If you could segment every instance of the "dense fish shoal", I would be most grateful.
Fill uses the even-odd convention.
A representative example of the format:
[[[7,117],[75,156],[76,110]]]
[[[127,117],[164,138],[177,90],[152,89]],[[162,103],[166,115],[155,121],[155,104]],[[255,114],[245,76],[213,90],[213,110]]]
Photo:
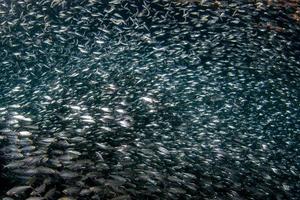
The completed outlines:
[[[0,2],[0,197],[4,200],[32,200],[111,199],[115,200],[148,199],[300,199],[300,156],[299,152],[300,114],[299,106],[300,70],[300,4],[298,0],[282,1],[265,1],[155,0],[151,1],[117,0],[106,1],[88,0],[13,0]]]

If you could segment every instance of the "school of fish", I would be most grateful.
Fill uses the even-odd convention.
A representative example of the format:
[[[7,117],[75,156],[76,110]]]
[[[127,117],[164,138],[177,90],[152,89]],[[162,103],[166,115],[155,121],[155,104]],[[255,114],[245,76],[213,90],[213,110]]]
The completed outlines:
[[[184,199],[225,200],[255,199],[300,200],[300,23],[298,18],[300,11],[299,1],[291,0],[282,5],[270,4],[265,1],[165,0],[1,0],[0,5],[0,197],[4,200],[97,200]]]

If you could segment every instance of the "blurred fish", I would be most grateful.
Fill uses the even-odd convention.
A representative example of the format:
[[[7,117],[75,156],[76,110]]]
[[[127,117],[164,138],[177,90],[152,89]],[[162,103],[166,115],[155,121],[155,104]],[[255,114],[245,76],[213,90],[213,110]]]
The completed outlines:
[[[31,188],[30,186],[18,186],[13,188],[11,188],[8,192],[7,190],[6,195],[11,196],[17,196],[23,193],[27,190]]]

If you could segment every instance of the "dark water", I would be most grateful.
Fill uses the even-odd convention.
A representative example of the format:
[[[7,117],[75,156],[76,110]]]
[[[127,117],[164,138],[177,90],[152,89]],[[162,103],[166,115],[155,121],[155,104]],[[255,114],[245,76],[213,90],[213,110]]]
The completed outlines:
[[[299,98],[300,76],[300,7],[298,1],[189,1],[86,1],[20,1],[13,1],[2,1],[0,5],[0,36],[1,40],[0,63],[0,139],[1,165],[0,197],[10,196],[14,199],[26,199],[32,196],[49,199],[150,199],[300,199],[300,137]],[[23,191],[6,193],[12,188],[19,186],[31,186]]]

